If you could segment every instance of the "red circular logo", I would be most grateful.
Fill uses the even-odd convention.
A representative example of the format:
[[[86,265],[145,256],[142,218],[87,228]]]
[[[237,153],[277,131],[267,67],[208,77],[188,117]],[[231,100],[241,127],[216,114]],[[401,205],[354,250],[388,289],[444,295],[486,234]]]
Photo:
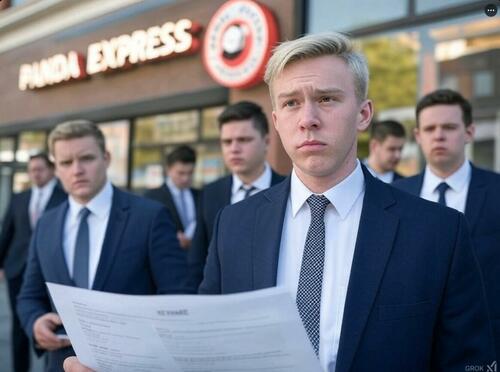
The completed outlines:
[[[215,13],[207,27],[204,40],[203,53],[203,63],[210,76],[221,85],[232,88],[248,88],[261,82],[265,69],[266,64],[271,54],[272,48],[278,41],[278,28],[273,14],[267,7],[250,0],[231,0],[226,3]]]

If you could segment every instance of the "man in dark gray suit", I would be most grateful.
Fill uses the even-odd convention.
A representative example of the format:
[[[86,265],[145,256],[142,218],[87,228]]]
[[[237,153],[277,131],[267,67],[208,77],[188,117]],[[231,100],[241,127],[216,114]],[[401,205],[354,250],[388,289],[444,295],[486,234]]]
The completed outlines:
[[[54,166],[45,153],[40,153],[30,157],[28,164],[28,173],[32,186],[29,190],[13,195],[5,216],[0,237],[0,269],[3,268],[7,280],[12,318],[11,336],[14,370],[18,372],[28,371],[30,363],[29,341],[21,327],[16,311],[16,298],[21,288],[31,234],[36,222],[43,212],[58,205],[66,199],[66,194],[59,185],[57,180],[54,176]]]
[[[182,145],[177,147],[166,156],[166,161],[165,172],[167,177],[165,181],[160,187],[146,191],[144,196],[162,203],[169,211],[176,228],[178,240],[185,253],[187,258],[187,251],[190,247],[196,226],[196,219],[198,206],[199,190],[191,188],[196,160],[196,153],[194,149],[186,145]]]

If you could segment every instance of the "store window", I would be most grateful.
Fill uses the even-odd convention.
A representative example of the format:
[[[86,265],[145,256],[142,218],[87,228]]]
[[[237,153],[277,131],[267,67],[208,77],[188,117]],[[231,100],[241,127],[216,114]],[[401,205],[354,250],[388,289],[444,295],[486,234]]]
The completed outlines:
[[[459,88],[459,83],[458,76],[457,76],[453,74],[448,74],[450,75],[443,76],[441,80],[440,87],[454,90],[458,90]]]
[[[473,147],[473,152],[472,156],[474,160],[474,164],[480,167],[490,169],[494,169],[495,147],[495,139],[487,139],[485,140],[478,140],[474,142]]]
[[[414,107],[417,94],[418,64],[418,35],[414,32],[409,33],[400,33],[364,38],[359,40],[361,48],[366,57],[370,72],[369,97],[374,102],[375,120],[397,120],[405,126],[408,142],[404,148],[412,149],[413,138],[411,134],[415,125],[414,112]],[[406,175],[416,174],[419,167],[418,157],[416,158],[413,150],[403,151],[398,171]],[[358,157],[363,158],[368,157],[368,148],[369,136],[366,132],[359,135],[358,143]]]
[[[11,196],[11,186],[12,168],[4,166],[0,166],[0,220],[2,220],[4,216],[10,200]]]
[[[420,14],[421,13],[425,13],[451,7],[463,5],[469,3],[477,2],[477,0],[438,0],[440,1],[432,0],[416,0],[416,12]]]
[[[5,137],[7,138],[0,138],[0,161],[3,162],[10,162],[14,161],[14,153],[15,143],[14,138],[10,137]]]
[[[493,96],[494,92],[494,76],[492,71],[478,71],[473,73],[473,96],[477,98]]]
[[[29,0],[9,0],[10,4],[11,7],[12,5],[12,7],[21,5],[27,2]]]
[[[198,140],[199,130],[199,111],[195,110],[191,110],[182,112],[144,117],[136,120],[135,135],[137,144],[157,144],[180,143],[193,142]]]
[[[357,0],[354,2],[350,0],[315,0],[308,2],[308,33],[313,33],[329,31],[346,31],[369,26],[380,23],[402,18],[408,14],[408,0],[387,0],[376,2],[376,6],[372,0]]]
[[[217,118],[222,112],[224,109],[224,107],[216,107],[212,108],[207,108],[202,111],[202,131],[201,135],[203,139],[208,140],[212,139],[213,140],[218,140],[219,136],[219,130]]]
[[[500,19],[491,19],[481,14],[472,16],[428,24],[401,32],[393,32],[363,37],[358,40],[367,58],[371,74],[369,95],[374,102],[376,119],[396,119],[404,124],[409,134],[408,142],[405,148],[400,171],[408,175],[418,172],[424,164],[416,149],[418,149],[411,134],[415,125],[414,110],[418,98],[438,88],[450,88],[458,91],[472,103],[476,119],[481,118],[476,126],[479,132],[482,126],[496,121],[500,94],[495,89],[495,80],[500,74]],[[470,154],[471,159],[490,169],[499,169],[500,165],[495,163],[495,151],[498,134],[492,134],[487,138],[478,136]],[[364,158],[368,151],[368,135],[362,134],[359,143],[359,155]]]
[[[131,183],[132,189],[139,192],[149,188],[158,187],[164,180],[164,167],[166,155],[176,146],[182,144],[187,144],[193,147],[197,153],[197,161],[194,178],[194,184],[199,187],[225,174],[225,169],[219,145],[217,117],[224,108],[222,105],[198,110],[192,110],[144,117],[135,119],[134,137],[132,141],[132,164]]]
[[[48,150],[47,149],[47,136],[46,132],[38,131],[27,131],[25,132],[20,132],[18,146],[16,153],[16,160],[19,162],[27,162],[30,156],[36,153]]]
[[[107,149],[111,155],[111,162],[107,172],[109,180],[116,186],[125,188],[127,186],[128,166],[129,150],[130,126],[127,120],[99,123],[99,126],[105,136]]]

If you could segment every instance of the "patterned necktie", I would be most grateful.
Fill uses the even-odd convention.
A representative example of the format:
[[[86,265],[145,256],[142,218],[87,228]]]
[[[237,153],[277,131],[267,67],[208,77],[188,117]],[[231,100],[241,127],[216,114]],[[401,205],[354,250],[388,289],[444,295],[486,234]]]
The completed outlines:
[[[245,191],[244,197],[243,200],[248,198],[253,191],[256,190],[256,187],[252,185],[253,186],[247,187],[246,187],[242,185],[241,188],[241,189]]]
[[[445,195],[446,191],[449,189],[449,185],[445,182],[441,182],[436,188],[439,194],[438,203],[443,205],[446,206],[447,206]]]
[[[325,249],[325,229],[324,216],[326,208],[330,202],[325,196],[313,194],[306,200],[310,207],[311,215],[311,220],[305,243],[298,286],[296,302],[298,310],[310,341],[314,349],[317,356],[319,351],[320,329],[320,315],[322,284]]]
[[[80,213],[80,221],[75,244],[75,248],[73,266],[73,279],[75,286],[83,288],[89,288],[89,229],[87,220],[90,213],[89,209],[83,207]]]

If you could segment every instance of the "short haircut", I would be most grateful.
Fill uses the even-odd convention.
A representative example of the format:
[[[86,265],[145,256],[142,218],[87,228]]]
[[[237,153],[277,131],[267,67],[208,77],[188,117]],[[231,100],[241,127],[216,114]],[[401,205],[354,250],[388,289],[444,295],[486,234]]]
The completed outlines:
[[[417,128],[419,125],[419,116],[420,112],[426,108],[437,105],[458,105],[462,112],[462,117],[466,128],[472,123],[472,108],[470,103],[459,93],[453,90],[449,89],[438,89],[426,95],[419,100],[416,107],[416,114]]]
[[[102,132],[96,124],[90,121],[84,120],[72,120],[74,121],[69,121],[58,124],[51,132],[48,139],[49,150],[52,155],[54,155],[54,143],[61,140],[67,140],[86,137],[89,136],[95,138],[98,146],[101,150],[103,154],[106,152],[105,138]]]
[[[381,121],[377,121],[372,123],[370,133],[370,139],[373,139],[379,142],[385,141],[387,137],[392,136],[399,138],[405,138],[406,134],[405,128],[400,122],[393,120],[385,120]]]
[[[35,153],[29,156],[29,162],[30,162],[35,159],[40,159],[44,161],[49,168],[54,168],[54,164],[53,163],[50,159],[47,153],[43,152],[38,152],[40,153]]]
[[[345,61],[348,67],[353,73],[355,92],[358,101],[361,102],[367,98],[368,91],[369,73],[367,63],[364,57],[360,52],[356,51],[350,38],[343,34],[334,32],[329,33],[315,34],[304,36],[298,39],[281,43],[275,50],[268,62],[265,73],[264,80],[270,87],[276,77],[289,65],[298,61],[324,56],[335,56]]]
[[[269,132],[269,127],[267,118],[261,107],[257,104],[249,101],[241,101],[227,106],[223,112],[218,116],[219,130],[225,124],[232,121],[236,121],[252,119],[253,126],[260,133],[262,137],[266,136]]]
[[[167,168],[178,162],[188,164],[194,164],[196,161],[196,154],[195,150],[191,147],[187,145],[180,145],[173,149],[166,157],[166,162]]]

